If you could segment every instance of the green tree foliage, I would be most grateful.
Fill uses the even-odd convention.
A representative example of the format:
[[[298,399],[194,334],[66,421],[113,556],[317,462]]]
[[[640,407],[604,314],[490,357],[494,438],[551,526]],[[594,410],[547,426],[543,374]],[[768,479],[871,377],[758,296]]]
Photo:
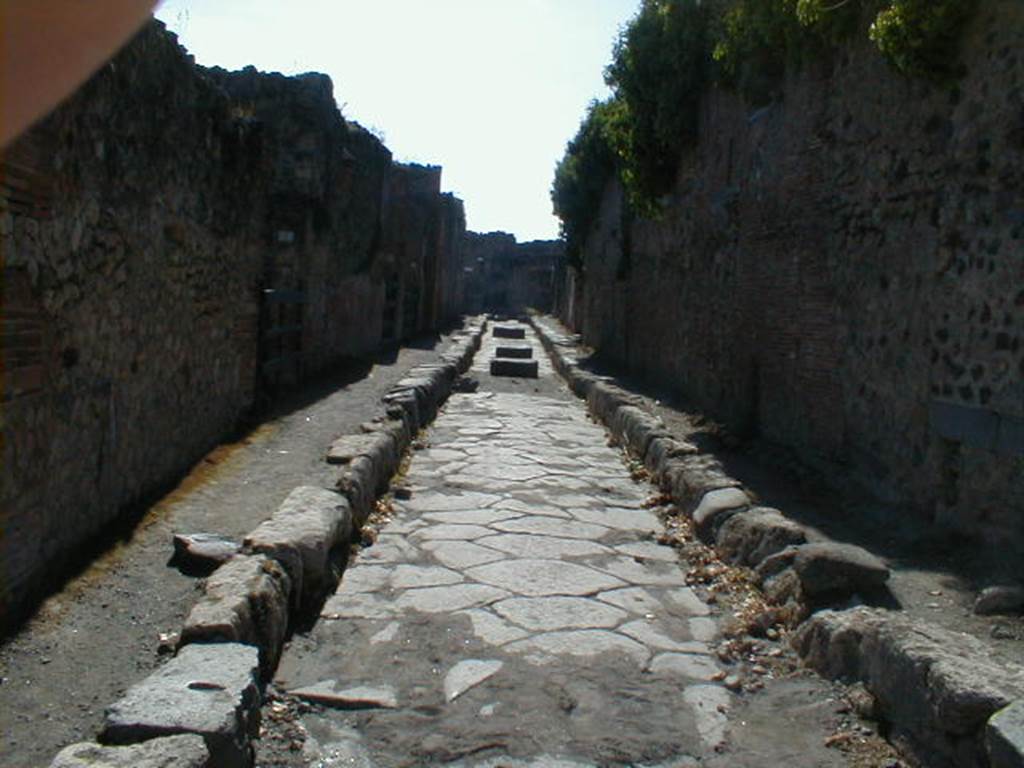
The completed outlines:
[[[958,64],[956,54],[961,30],[976,8],[977,0],[895,0],[879,12],[870,30],[870,37],[889,60],[901,71],[908,75],[944,81],[953,75]]]
[[[938,80],[948,79],[955,70],[960,32],[977,6],[978,0],[643,0],[639,12],[621,32],[604,77],[614,93],[608,101],[592,104],[579,130],[556,169],[552,195],[555,212],[560,218],[570,260],[578,261],[587,232],[597,216],[605,184],[615,173],[623,184],[631,210],[651,218],[658,215],[660,198],[672,187],[684,148],[697,139],[700,99],[712,82],[737,89],[753,105],[773,99],[786,69],[827,54],[828,50],[854,34],[866,34],[901,73]]]
[[[557,165],[551,194],[555,213],[561,220],[562,235],[566,243],[566,251],[569,262],[578,266],[583,244],[588,230],[598,213],[604,188],[615,171],[614,155],[607,138],[606,125],[617,105],[609,102],[592,102],[576,136],[569,142],[565,155]]]
[[[696,139],[700,96],[706,85],[708,55],[706,7],[696,0],[644,0],[638,15],[622,32],[614,48],[612,63],[606,68],[605,79],[615,94],[616,105],[606,132],[617,158],[622,178],[633,205],[641,209],[654,209],[656,199],[670,188],[678,168],[682,148]]]

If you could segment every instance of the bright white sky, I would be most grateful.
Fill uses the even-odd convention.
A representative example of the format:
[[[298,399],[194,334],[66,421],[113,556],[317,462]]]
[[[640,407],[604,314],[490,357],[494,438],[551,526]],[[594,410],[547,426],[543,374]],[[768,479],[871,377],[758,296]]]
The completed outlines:
[[[465,200],[469,228],[476,231],[505,230],[523,240],[557,237],[558,221],[552,214],[549,193],[555,165],[576,130],[589,102],[608,93],[601,77],[619,28],[635,13],[641,0],[165,0],[157,14],[201,64],[236,69],[253,63],[258,69],[292,74],[310,71],[326,72],[334,81],[335,97],[345,117],[380,132],[397,160],[443,165],[443,186]]]

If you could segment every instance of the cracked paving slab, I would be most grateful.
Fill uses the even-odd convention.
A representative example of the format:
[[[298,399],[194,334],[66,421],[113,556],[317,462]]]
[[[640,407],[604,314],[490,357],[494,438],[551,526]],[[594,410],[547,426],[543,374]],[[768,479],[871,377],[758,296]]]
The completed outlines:
[[[653,489],[632,481],[618,451],[607,445],[607,432],[588,418],[584,406],[554,379],[549,362],[530,330],[526,332],[542,371],[535,390],[504,391],[515,383],[493,383],[495,390],[453,395],[427,434],[425,450],[414,452],[405,484],[413,493],[395,505],[396,517],[348,568],[335,595],[326,600],[321,619],[308,635],[295,637],[282,660],[275,683],[285,690],[381,689],[394,692],[394,707],[352,710],[322,708],[303,718],[309,738],[302,758],[307,765],[362,765],[372,768],[419,764],[567,766],[625,765],[646,766],[692,765],[724,740],[732,694],[712,681],[720,670],[706,643],[719,632],[708,608],[686,584],[675,551],[652,542],[662,523],[642,505]],[[484,391],[491,381],[486,368],[494,341],[487,337],[475,368]]]

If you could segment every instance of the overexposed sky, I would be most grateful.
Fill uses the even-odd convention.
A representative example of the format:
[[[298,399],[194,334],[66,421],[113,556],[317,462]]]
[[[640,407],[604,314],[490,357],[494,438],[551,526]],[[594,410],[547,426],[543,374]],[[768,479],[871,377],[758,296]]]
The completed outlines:
[[[380,133],[397,160],[443,165],[442,185],[465,200],[469,228],[476,231],[506,230],[523,240],[557,237],[558,221],[551,213],[549,192],[555,165],[576,130],[589,101],[607,94],[602,78],[619,27],[635,13],[641,0],[165,0],[156,13],[201,64],[236,69],[251,64],[262,70],[293,74],[316,70],[330,75],[344,116]]]

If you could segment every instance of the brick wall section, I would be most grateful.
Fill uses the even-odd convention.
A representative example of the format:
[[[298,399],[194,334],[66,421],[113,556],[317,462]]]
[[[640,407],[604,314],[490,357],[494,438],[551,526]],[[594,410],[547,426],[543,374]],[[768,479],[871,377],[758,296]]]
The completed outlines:
[[[437,266],[422,255],[437,250],[438,217],[420,228],[386,231],[387,185],[395,174],[387,147],[337,112],[329,78],[314,74],[290,78],[247,70],[237,73],[201,69],[155,21],[58,110],[4,153],[0,167],[0,252],[3,256],[2,335],[3,468],[0,483],[0,619],[28,605],[79,545],[133,505],[166,487],[228,434],[269,390],[268,288],[300,299],[286,310],[298,330],[286,339],[295,354],[292,381],[315,373],[344,357],[376,349],[382,339],[386,274],[399,271],[412,291],[439,293]],[[411,330],[423,330],[432,317],[416,306]],[[382,242],[402,241],[403,250],[383,259]],[[440,194],[434,183],[428,205],[440,212]]]
[[[704,99],[700,142],[683,161],[664,219],[629,222],[631,251],[624,254],[620,191],[610,186],[586,248],[584,274],[569,276],[563,307],[589,343],[614,360],[667,383],[728,423],[797,448],[808,458],[843,464],[880,497],[918,509],[924,518],[1000,544],[1024,544],[1024,171],[1024,10],[1011,1],[987,4],[965,36],[966,76],[951,90],[897,76],[866,41],[840,50],[831,66],[790,74],[779,102],[754,111],[729,93],[713,92]]]

